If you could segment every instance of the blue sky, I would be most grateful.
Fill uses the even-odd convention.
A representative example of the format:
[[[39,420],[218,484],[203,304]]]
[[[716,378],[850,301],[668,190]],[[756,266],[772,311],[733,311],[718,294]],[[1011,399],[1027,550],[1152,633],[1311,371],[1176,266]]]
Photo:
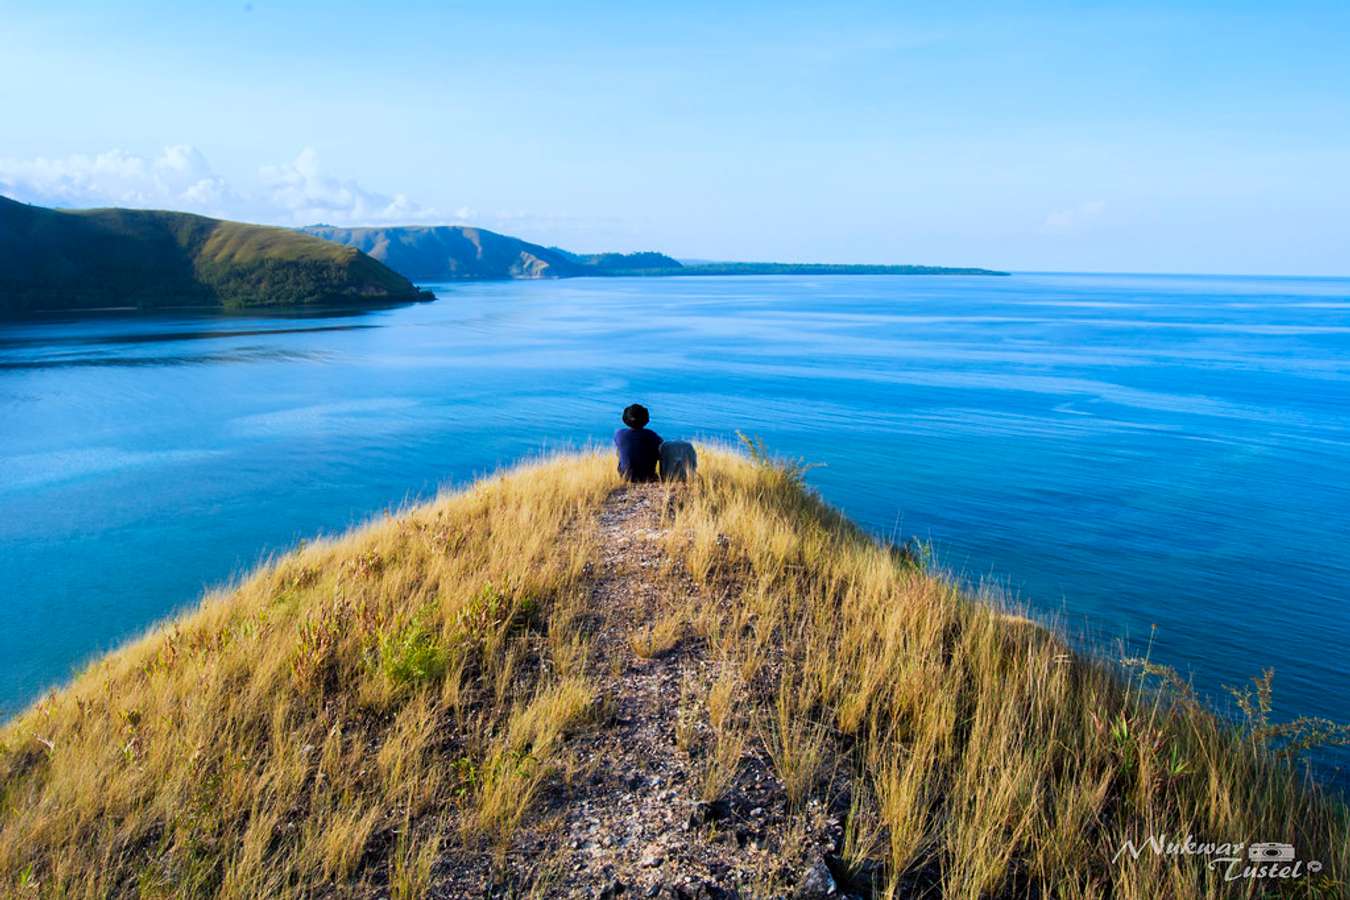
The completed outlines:
[[[582,251],[657,249],[692,258],[987,265],[1014,269],[1350,274],[1350,4],[1025,4],[1013,13],[1005,5],[937,4],[614,4],[82,3],[0,2],[0,193],[54,205],[157,205],[280,224],[467,222]]]

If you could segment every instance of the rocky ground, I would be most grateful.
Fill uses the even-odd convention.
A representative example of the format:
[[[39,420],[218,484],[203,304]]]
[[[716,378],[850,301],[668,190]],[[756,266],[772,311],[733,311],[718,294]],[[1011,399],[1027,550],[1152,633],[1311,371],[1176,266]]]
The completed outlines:
[[[679,500],[678,490],[655,484],[622,486],[607,499],[600,516],[599,556],[591,563],[592,666],[601,685],[603,717],[595,727],[569,740],[581,764],[574,776],[551,787],[503,857],[459,861],[442,884],[445,896],[615,898],[847,897],[835,852],[842,837],[842,812],[814,801],[793,812],[758,740],[749,738],[727,787],[710,798],[699,773],[709,726],[697,716],[696,685],[705,690],[714,673],[700,640],[687,633],[667,651],[644,658],[634,650],[629,637],[673,609],[688,608],[697,587],[675,567],[673,576],[655,577],[670,567],[664,550],[663,509]]]

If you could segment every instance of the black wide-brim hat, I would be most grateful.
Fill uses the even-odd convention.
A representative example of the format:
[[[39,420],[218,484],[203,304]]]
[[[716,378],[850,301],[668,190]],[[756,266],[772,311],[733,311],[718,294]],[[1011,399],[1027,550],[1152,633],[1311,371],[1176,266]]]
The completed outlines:
[[[643,406],[639,404],[632,404],[624,409],[622,417],[623,422],[628,426],[634,428],[644,427],[649,422],[649,414],[647,409]]]

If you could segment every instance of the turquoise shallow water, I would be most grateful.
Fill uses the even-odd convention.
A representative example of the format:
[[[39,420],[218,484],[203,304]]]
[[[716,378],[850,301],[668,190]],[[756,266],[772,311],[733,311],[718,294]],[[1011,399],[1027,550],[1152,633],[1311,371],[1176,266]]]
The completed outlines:
[[[994,579],[1030,605],[1102,640],[1146,641],[1155,623],[1154,655],[1189,673],[1207,694],[1274,666],[1277,710],[1350,719],[1350,485],[1350,280],[1030,274],[1003,278],[909,277],[601,279],[438,286],[438,303],[344,315],[112,315],[0,325],[0,705],[10,713],[79,665],[273,552],[542,450],[608,439],[626,402],[646,402],[662,435],[731,438],[737,429],[760,435],[776,451],[824,464],[809,477],[826,496],[879,534],[930,538],[943,562],[972,580]]]

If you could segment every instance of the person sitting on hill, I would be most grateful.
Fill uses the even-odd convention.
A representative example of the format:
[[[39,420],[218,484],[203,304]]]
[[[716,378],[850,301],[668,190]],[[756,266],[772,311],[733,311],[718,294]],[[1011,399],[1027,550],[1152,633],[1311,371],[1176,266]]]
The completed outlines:
[[[615,431],[614,440],[618,455],[618,471],[625,480],[631,482],[649,482],[657,480],[657,468],[662,440],[658,434],[646,428],[649,418],[648,410],[640,404],[632,404],[624,409],[622,416],[625,427]]]

